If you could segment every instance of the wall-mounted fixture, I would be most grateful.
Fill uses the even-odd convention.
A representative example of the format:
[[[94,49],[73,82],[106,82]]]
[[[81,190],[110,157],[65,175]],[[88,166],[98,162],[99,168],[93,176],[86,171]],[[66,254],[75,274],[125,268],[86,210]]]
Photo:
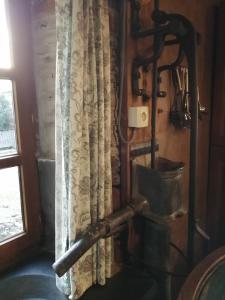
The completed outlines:
[[[145,68],[151,64],[152,76],[152,92],[151,99],[152,103],[151,124],[151,166],[152,170],[156,170],[156,158],[155,154],[156,136],[156,123],[157,101],[158,96],[164,96],[160,92],[159,84],[160,82],[160,73],[165,70],[171,69],[178,66],[185,57],[187,63],[188,71],[189,92],[191,117],[190,122],[190,153],[189,176],[189,199],[188,222],[188,240],[187,253],[190,266],[193,266],[194,256],[194,236],[196,229],[196,223],[195,208],[197,196],[197,158],[198,136],[198,112],[199,106],[198,102],[197,67],[197,33],[192,23],[185,17],[181,15],[163,12],[159,8],[159,0],[154,0],[154,10],[152,17],[154,24],[153,28],[144,29],[140,27],[139,15],[140,9],[138,1],[132,0],[132,25],[133,35],[137,40],[147,36],[154,36],[153,51],[150,57],[139,57],[134,59],[132,71],[132,83],[134,86],[133,91],[138,91],[137,73],[140,67]],[[179,51],[177,59],[170,65],[162,66],[158,67],[158,61],[164,48],[173,45],[179,45]]]
[[[178,215],[181,216],[183,213],[183,205],[184,201],[183,188],[183,180],[184,162],[174,162],[164,158],[157,158],[157,170],[152,170],[151,168],[144,166],[138,164],[134,161],[132,165],[132,194],[134,198],[137,195],[142,195],[148,199],[149,199],[151,212],[161,217],[174,218]]]
[[[148,106],[140,106],[136,107],[130,107],[128,111],[128,127],[139,128],[141,128],[148,127],[149,123],[149,110]]]

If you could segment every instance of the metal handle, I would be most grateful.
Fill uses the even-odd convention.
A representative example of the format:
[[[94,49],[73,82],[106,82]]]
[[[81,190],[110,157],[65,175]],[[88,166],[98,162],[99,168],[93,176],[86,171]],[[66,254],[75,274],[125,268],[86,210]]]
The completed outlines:
[[[52,267],[56,273],[59,277],[63,276],[71,267],[71,266],[75,264],[82,255],[89,249],[102,237],[107,234],[107,227],[102,223],[100,222],[88,229],[81,237],[77,239],[72,247],[61,257],[54,263]]]
[[[81,234],[71,247],[71,248],[67,250],[65,254],[56,261],[52,266],[57,275],[60,277],[64,275],[79,259],[82,255],[92,247],[99,239],[107,237],[111,235],[119,229],[121,225],[125,223],[135,215],[144,211],[149,207],[148,201],[140,195],[134,198],[131,203],[124,208],[100,221],[93,225],[90,225],[85,232]]]

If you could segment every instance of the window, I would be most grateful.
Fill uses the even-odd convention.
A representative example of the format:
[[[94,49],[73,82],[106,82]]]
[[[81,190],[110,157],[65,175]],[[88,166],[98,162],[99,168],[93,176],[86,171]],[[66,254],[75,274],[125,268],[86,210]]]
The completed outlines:
[[[21,257],[38,244],[40,235],[40,216],[38,190],[38,182],[37,169],[35,155],[35,138],[36,130],[34,121],[35,117],[35,105],[34,84],[32,76],[32,55],[30,25],[30,9],[29,5],[30,1],[24,0],[0,0],[0,38],[1,42],[0,53],[0,270],[4,269]]]

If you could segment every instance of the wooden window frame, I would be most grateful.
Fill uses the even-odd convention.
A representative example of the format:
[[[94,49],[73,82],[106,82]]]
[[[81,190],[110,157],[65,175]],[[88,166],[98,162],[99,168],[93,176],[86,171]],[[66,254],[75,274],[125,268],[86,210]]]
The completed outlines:
[[[40,239],[41,228],[40,207],[38,184],[38,173],[36,157],[36,142],[37,126],[35,121],[37,113],[36,107],[35,90],[33,71],[32,42],[31,27],[31,21],[30,0],[11,0],[6,2],[6,6],[11,37],[11,45],[12,49],[13,65],[10,70],[0,69],[0,79],[8,79],[15,83],[16,98],[15,103],[15,111],[17,122],[17,133],[19,140],[18,154],[2,157],[0,159],[0,169],[16,166],[20,166],[21,178],[22,191],[21,197],[24,216],[24,232],[0,243],[0,271],[4,270],[14,263],[30,254],[30,249],[37,249]]]

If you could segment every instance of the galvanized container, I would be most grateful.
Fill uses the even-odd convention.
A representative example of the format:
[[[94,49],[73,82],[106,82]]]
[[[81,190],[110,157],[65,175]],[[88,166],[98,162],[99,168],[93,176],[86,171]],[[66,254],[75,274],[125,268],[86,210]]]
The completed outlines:
[[[151,212],[166,217],[171,216],[178,212],[184,210],[182,209],[183,203],[183,180],[184,162],[174,162],[164,158],[158,158],[156,162],[156,169],[151,169],[151,168],[136,164],[133,164],[133,195],[140,194],[144,196],[149,199],[150,203],[150,208]]]

